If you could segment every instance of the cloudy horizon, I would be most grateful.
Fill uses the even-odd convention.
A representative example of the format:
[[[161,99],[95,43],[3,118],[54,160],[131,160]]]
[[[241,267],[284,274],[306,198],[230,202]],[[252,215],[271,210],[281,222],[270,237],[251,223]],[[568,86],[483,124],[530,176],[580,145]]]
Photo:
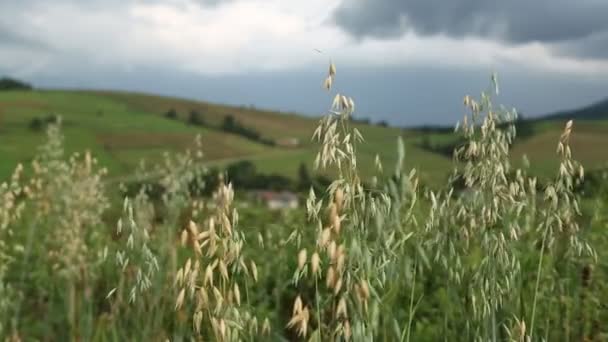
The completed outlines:
[[[608,23],[603,16],[608,10],[608,2],[597,0],[570,1],[560,0],[492,2],[480,0],[457,0],[447,3],[437,0],[307,0],[288,2],[277,0],[93,0],[89,1],[63,0],[53,1],[26,0],[0,4],[0,74],[24,79],[40,87],[107,89],[141,91],[236,105],[246,105],[318,116],[327,108],[329,100],[321,85],[329,60],[335,61],[338,71],[336,89],[355,98],[359,116],[401,125],[452,124],[462,116],[461,98],[467,94],[476,95],[487,86],[491,72],[498,72],[501,88],[500,102],[532,116],[585,105],[608,97]]]

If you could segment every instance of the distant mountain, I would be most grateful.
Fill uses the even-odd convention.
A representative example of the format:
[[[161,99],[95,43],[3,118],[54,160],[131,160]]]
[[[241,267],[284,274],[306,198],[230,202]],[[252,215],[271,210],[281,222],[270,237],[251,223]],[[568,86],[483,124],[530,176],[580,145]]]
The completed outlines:
[[[561,111],[542,116],[537,119],[539,120],[557,120],[562,119],[585,120],[599,120],[608,119],[608,98],[603,100],[592,104],[582,108],[571,110]]]

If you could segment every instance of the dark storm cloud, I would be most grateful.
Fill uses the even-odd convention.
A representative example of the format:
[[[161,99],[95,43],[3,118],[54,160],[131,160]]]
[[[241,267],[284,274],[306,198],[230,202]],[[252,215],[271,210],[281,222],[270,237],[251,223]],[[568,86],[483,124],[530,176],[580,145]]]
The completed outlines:
[[[591,35],[583,39],[563,42],[560,43],[555,46],[556,51],[565,55],[576,56],[584,58],[608,60],[608,29],[606,31]]]
[[[597,46],[601,42],[605,43],[606,39],[597,40],[597,36],[608,33],[608,1],[600,0],[520,0],[498,1],[476,0],[350,0],[342,3],[334,13],[333,19],[336,24],[356,37],[395,38],[407,32],[413,32],[421,36],[436,35],[444,35],[454,38],[473,36],[499,40],[513,44],[540,42],[556,48],[557,53],[579,54],[586,57],[605,57],[608,53],[608,44]]]

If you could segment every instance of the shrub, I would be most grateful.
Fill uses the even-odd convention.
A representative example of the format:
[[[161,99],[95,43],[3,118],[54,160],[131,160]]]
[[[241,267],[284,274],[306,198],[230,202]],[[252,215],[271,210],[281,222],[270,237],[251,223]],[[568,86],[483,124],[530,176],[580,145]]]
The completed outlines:
[[[48,114],[47,116],[43,118],[35,117],[31,119],[29,124],[28,125],[29,128],[34,131],[42,131],[48,127],[48,125],[52,124],[56,124],[60,121],[59,120],[58,116],[54,114]]]
[[[306,191],[310,189],[310,188],[313,184],[312,179],[309,174],[308,170],[305,163],[300,163],[298,170],[298,184],[297,186],[299,191]]]
[[[45,125],[42,119],[38,118],[39,117],[35,117],[31,119],[29,124],[28,126],[31,130],[36,131],[41,131],[44,129]]]
[[[199,112],[195,110],[191,110],[189,114],[188,121],[189,124],[197,126],[204,126],[206,123],[202,114]]]
[[[247,190],[258,190],[262,189],[277,190],[292,190],[294,187],[293,181],[286,177],[275,174],[262,174],[258,173],[254,164],[250,161],[244,160],[227,165],[226,171],[227,177],[229,181],[240,189]]]
[[[246,160],[233,163],[227,166],[226,171],[228,178],[228,180],[237,186],[251,188],[255,184],[255,180],[257,173],[255,165],[249,161]]]
[[[376,124],[381,127],[389,127],[389,125],[387,121],[383,120],[380,121]]]
[[[240,123],[231,115],[228,115],[224,117],[221,127],[223,131],[231,133],[240,135],[248,139],[259,142],[263,144],[270,145],[275,145],[275,141],[262,137],[256,130],[244,126]]]
[[[178,118],[178,116],[176,110],[172,108],[173,109],[169,109],[165,114],[165,116],[166,118],[174,120]]]

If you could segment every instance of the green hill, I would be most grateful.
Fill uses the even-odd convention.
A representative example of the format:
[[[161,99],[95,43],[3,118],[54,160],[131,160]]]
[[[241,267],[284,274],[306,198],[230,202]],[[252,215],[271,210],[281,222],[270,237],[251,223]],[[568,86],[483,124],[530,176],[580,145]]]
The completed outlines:
[[[526,122],[534,133],[514,146],[513,154],[515,158],[519,158],[525,154],[531,160],[535,162],[534,171],[540,175],[553,174],[558,163],[555,157],[556,144],[567,121],[572,119],[574,123],[571,145],[574,157],[583,163],[586,168],[590,170],[608,166],[608,151],[606,147],[608,143],[608,99],[576,109],[556,112]]]
[[[524,156],[531,162],[530,171],[535,175],[541,178],[551,177],[555,175],[559,163],[556,153],[556,147],[565,125],[568,120],[574,120],[574,126],[571,138],[571,146],[574,158],[580,161],[588,171],[608,167],[608,123],[608,100],[570,111],[563,111],[533,119],[520,120],[516,124],[518,135],[512,149],[512,158],[515,166],[521,166]],[[422,127],[408,130],[406,140],[410,146],[416,146],[428,152],[449,158],[452,154],[454,147],[462,143],[459,139],[451,130],[444,127]]]
[[[608,119],[608,99],[603,100],[584,107],[572,110],[564,111],[557,112],[542,116],[540,120],[556,120],[563,119],[586,120],[604,120]]]
[[[34,90],[30,91],[0,91],[0,178],[6,178],[17,163],[30,161],[39,145],[44,141],[44,124],[56,114],[63,118],[63,131],[68,152],[88,149],[109,169],[111,177],[118,179],[131,173],[142,158],[151,161],[160,160],[164,151],[182,150],[191,144],[196,134],[202,134],[205,155],[210,165],[222,165],[242,159],[252,160],[261,172],[280,174],[295,179],[300,163],[305,163],[312,171],[312,163],[318,145],[310,140],[319,119],[240,107],[232,107],[175,98],[133,93],[98,91],[60,91]],[[397,137],[402,134],[402,129],[358,124],[365,137],[367,143],[361,147],[360,165],[365,176],[375,174],[373,161],[377,152],[386,167],[392,169],[395,159]],[[421,175],[429,180],[444,180],[444,172],[449,166],[449,159],[429,153],[414,146],[408,146],[407,150],[409,166],[429,171]],[[241,134],[228,133],[221,128],[227,116],[232,117],[237,124],[260,135],[260,141],[250,139]],[[203,126],[189,124],[189,116],[193,110],[205,121]],[[285,146],[280,143],[284,141],[298,141],[297,146]],[[176,115],[172,118],[166,115],[172,108]],[[274,146],[263,141],[278,142]]]
[[[210,165],[223,166],[238,160],[251,160],[260,172],[280,174],[294,179],[302,162],[311,170],[318,145],[310,139],[319,119],[288,113],[280,113],[243,107],[226,106],[190,100],[136,93],[101,91],[73,91],[21,90],[22,91],[0,91],[0,179],[6,178],[18,162],[27,163],[36,152],[36,147],[45,142],[44,125],[56,115],[63,117],[63,131],[68,152],[90,150],[109,170],[111,179],[122,179],[131,173],[142,158],[152,162],[160,160],[163,152],[182,150],[191,144],[196,134],[202,134],[205,155]],[[566,119],[575,118],[575,125],[572,141],[574,154],[588,170],[601,167],[608,161],[608,120],[591,119],[608,117],[607,101],[575,111],[559,113],[540,120],[526,121],[526,137],[518,140],[514,147],[514,161],[517,165],[526,154],[532,162],[532,171],[540,176],[553,175],[556,165],[555,146]],[[403,136],[406,146],[406,166],[418,168],[423,181],[433,184],[444,183],[451,166],[450,147],[458,138],[449,130],[403,129],[357,123],[367,142],[360,147],[360,166],[365,177],[375,175],[374,159],[378,152],[386,170],[392,170],[395,162],[397,136]],[[227,117],[248,132],[255,132],[259,137],[255,139],[223,129]],[[190,124],[192,111],[202,120],[202,125]],[[283,141],[298,142],[297,146],[284,146]]]

